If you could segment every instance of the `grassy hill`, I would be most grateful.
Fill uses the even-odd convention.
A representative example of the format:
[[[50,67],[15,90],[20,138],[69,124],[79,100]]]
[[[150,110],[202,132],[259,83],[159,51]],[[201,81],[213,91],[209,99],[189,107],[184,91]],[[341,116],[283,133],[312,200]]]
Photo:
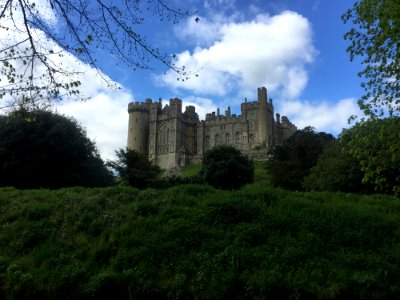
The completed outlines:
[[[165,190],[141,190],[119,187],[99,189],[72,188],[57,190],[18,190],[11,188],[0,188],[0,298],[8,299],[252,299],[400,299],[400,202],[398,198],[377,195],[369,196],[334,193],[296,193],[263,186],[259,182],[234,192],[220,191],[201,185],[184,185]]]

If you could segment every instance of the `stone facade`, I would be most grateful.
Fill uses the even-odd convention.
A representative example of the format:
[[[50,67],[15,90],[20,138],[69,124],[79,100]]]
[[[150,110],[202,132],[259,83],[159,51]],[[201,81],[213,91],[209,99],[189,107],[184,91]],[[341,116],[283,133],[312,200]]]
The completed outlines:
[[[266,150],[273,145],[281,144],[298,129],[285,117],[277,114],[275,119],[272,100],[267,101],[267,89],[261,86],[258,90],[258,101],[241,103],[241,115],[231,114],[229,106],[224,115],[214,112],[207,114],[205,120],[200,120],[193,106],[187,106],[182,114],[182,100],[176,98],[170,100],[168,104],[162,107],[161,98],[157,103],[148,98],[145,102],[130,102],[128,108],[129,116],[128,141],[128,148],[147,154],[151,161],[163,168],[167,168],[200,162],[204,152],[218,145],[230,145],[240,150],[245,154],[255,159],[263,159],[266,155]]]

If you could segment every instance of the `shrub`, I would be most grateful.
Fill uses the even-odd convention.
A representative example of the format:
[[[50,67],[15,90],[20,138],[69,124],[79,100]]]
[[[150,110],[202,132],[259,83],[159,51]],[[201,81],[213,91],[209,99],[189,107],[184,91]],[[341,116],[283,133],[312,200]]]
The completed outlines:
[[[367,192],[372,189],[367,185],[362,183],[363,174],[358,161],[351,156],[343,147],[339,141],[335,140],[330,143],[324,150],[320,157],[319,157],[317,165],[310,169],[310,174],[304,178],[304,186],[307,190],[324,191],[330,191],[334,192],[338,191],[347,192]]]
[[[222,145],[206,152],[203,157],[203,163],[201,171],[201,176],[205,182],[217,188],[226,189],[238,189],[245,184],[253,182],[254,178],[254,169],[253,162],[238,150],[230,146]]]
[[[124,184],[139,188],[145,188],[150,186],[155,183],[158,178],[161,171],[159,167],[153,164],[148,160],[146,156],[134,150],[126,148],[127,149],[120,149],[116,151],[117,160],[113,161],[108,161],[106,164],[117,172],[119,176],[119,180]]]
[[[37,110],[33,111],[20,110],[0,117],[0,186],[13,186],[19,188],[56,188],[74,186],[103,186],[112,184],[112,177],[100,157],[94,143],[87,137],[84,129],[73,119],[48,111]]]
[[[317,132],[311,127],[307,127],[304,129],[296,132],[288,139],[284,145],[274,147],[269,153],[271,157],[270,158],[266,165],[270,175],[270,180],[273,185],[293,190],[303,190],[303,183],[304,177],[308,175],[311,168],[317,164],[318,158],[327,144],[335,138],[331,135],[324,132]]]

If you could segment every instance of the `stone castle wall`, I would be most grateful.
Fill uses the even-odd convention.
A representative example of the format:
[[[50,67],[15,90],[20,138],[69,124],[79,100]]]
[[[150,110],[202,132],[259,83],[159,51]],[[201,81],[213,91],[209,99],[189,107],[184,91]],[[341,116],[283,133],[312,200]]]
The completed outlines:
[[[200,120],[193,106],[187,106],[182,114],[182,100],[176,98],[170,100],[168,104],[162,107],[161,98],[157,103],[148,98],[145,102],[130,103],[128,107],[129,116],[128,135],[128,148],[138,151],[147,155],[151,161],[163,168],[178,166],[194,163],[200,163],[204,152],[220,145],[231,145],[254,159],[262,160],[266,159],[266,149],[276,144],[281,144],[298,129],[287,118],[276,113],[276,120],[274,116],[274,111],[272,100],[267,100],[267,89],[263,87],[258,89],[258,101],[241,103],[241,115],[230,114],[230,106],[223,114],[213,112],[206,115],[205,120]]]

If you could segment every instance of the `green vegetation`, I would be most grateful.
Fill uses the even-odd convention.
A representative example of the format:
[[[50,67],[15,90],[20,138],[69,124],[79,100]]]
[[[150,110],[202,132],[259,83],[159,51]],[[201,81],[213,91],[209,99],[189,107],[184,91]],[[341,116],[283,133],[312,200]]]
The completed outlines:
[[[330,143],[324,150],[318,160],[318,164],[310,170],[310,174],[304,179],[304,185],[307,190],[318,190],[368,193],[377,192],[400,196],[400,117],[393,117],[384,119],[372,119],[358,123],[351,128],[343,131],[338,140]]]
[[[373,119],[359,123],[354,126],[350,129],[344,131],[341,138],[344,142],[347,152],[355,159],[359,162],[360,168],[363,173],[363,182],[370,184],[379,192],[391,194],[400,195],[400,117],[393,117],[384,119]]]
[[[133,187],[142,188],[146,188],[154,184],[160,176],[161,172],[160,168],[156,165],[153,165],[144,154],[138,152],[127,148],[115,151],[117,158],[115,161],[110,161],[106,164],[111,168],[118,174],[117,179],[118,182],[123,185],[129,185]]]
[[[226,189],[238,189],[245,184],[253,182],[254,178],[254,166],[252,161],[238,150],[231,146],[221,145],[205,152],[203,156],[202,165],[200,175],[205,183],[209,184],[217,188]]]
[[[284,145],[276,146],[268,152],[271,156],[266,165],[270,176],[271,183],[276,186],[292,190],[304,190],[304,178],[309,175],[310,169],[316,165],[319,157],[328,143],[335,139],[333,136],[324,132],[316,132],[314,128],[310,127],[307,127],[302,130],[298,130],[286,141]]]
[[[75,188],[56,190],[20,190],[6,188],[0,189],[0,297],[6,299],[244,299],[395,299],[400,297],[400,202],[398,198],[379,195],[368,196],[337,193],[307,193],[291,192],[253,184],[238,191],[219,191],[204,185],[184,185],[160,191],[151,189],[143,190],[127,187],[97,188],[93,189]]]
[[[345,23],[350,23],[353,27],[346,33],[345,38],[349,40],[350,44],[347,50],[349,52],[351,61],[357,58],[362,59],[362,63],[365,68],[358,75],[365,80],[361,85],[365,89],[365,93],[359,101],[359,105],[365,114],[371,116],[395,115],[400,116],[400,48],[399,44],[400,26],[400,1],[396,0],[359,0],[354,2],[353,7],[346,12],[342,17]]]
[[[0,115],[0,186],[12,186],[20,188],[57,188],[71,186],[104,186],[112,184],[112,177],[100,157],[94,143],[86,136],[86,132],[74,119],[48,111],[39,110],[27,111],[23,109],[4,115]]]
[[[190,177],[197,176],[199,173],[201,169],[201,164],[194,164],[190,165],[187,165],[181,168],[181,173],[182,177]]]
[[[304,186],[306,190],[325,191],[329,191],[333,192],[337,191],[348,192],[359,192],[368,193],[373,191],[372,185],[362,184],[363,173],[357,160],[350,155],[344,148],[344,138],[340,140],[334,140],[327,145],[319,157],[318,162],[310,171],[310,174],[304,178]]]

